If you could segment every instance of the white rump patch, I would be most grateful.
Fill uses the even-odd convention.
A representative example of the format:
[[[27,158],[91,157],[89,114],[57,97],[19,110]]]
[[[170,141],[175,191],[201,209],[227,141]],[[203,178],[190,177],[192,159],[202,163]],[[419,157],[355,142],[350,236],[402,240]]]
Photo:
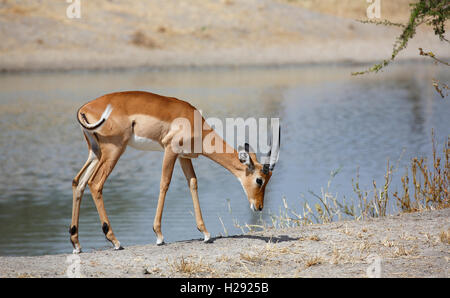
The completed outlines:
[[[128,143],[129,146],[138,150],[149,151],[164,151],[163,147],[157,142],[152,140],[152,139],[147,138],[138,136],[134,134],[133,134],[130,139]]]

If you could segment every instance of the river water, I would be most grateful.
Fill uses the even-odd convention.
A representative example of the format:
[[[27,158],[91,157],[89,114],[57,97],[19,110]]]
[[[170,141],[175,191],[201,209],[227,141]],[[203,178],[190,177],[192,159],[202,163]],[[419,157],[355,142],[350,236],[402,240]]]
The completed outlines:
[[[349,74],[359,68],[344,66],[324,66],[190,70],[44,73],[0,74],[0,255],[38,255],[72,252],[68,231],[71,219],[72,197],[71,181],[87,158],[87,147],[75,117],[77,109],[84,103],[106,93],[129,90],[143,90],[183,99],[202,110],[205,118],[252,117],[279,117],[282,125],[282,148],[279,161],[266,192],[265,208],[262,215],[251,210],[239,182],[227,171],[205,157],[193,161],[198,176],[200,201],[206,225],[212,236],[242,233],[234,224],[257,223],[261,217],[270,224],[270,214],[277,214],[283,205],[283,197],[293,210],[300,210],[304,202],[318,203],[309,191],[320,193],[322,187],[326,187],[331,171],[341,169],[332,182],[332,191],[340,198],[355,198],[351,183],[359,171],[361,189],[372,189],[373,178],[382,186],[387,159],[399,166],[391,185],[392,190],[400,189],[400,180],[411,157],[419,155],[431,156],[431,130],[434,129],[440,151],[450,132],[450,101],[439,96],[431,84],[432,77],[448,83],[450,74],[445,68],[429,64],[404,63],[396,65],[379,74],[353,77]],[[129,148],[121,158],[104,187],[105,206],[116,235],[124,246],[156,242],[152,227],[158,195],[162,152],[143,152]],[[178,164],[166,200],[162,226],[166,242],[202,238],[196,228],[190,193]],[[111,247],[104,237],[95,207],[87,188],[83,199],[80,220],[80,241],[84,251]]]

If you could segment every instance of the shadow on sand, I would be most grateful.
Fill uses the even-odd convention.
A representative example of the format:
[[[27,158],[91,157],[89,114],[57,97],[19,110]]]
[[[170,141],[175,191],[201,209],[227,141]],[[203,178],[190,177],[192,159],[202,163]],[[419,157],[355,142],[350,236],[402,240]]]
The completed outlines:
[[[213,243],[215,240],[220,239],[230,239],[234,238],[239,239],[243,238],[250,239],[254,239],[261,240],[267,243],[277,243],[289,241],[296,241],[300,238],[295,238],[285,235],[273,236],[269,236],[249,235],[235,235],[231,236],[224,236],[212,237],[209,243]]]

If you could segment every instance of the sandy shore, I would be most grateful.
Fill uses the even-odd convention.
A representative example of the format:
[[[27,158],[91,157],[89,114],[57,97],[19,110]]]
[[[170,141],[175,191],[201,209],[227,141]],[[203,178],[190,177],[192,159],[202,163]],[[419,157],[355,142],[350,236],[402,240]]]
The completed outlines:
[[[181,0],[134,1],[82,1],[81,19],[69,19],[66,15],[67,3],[61,1],[5,1],[0,4],[0,71],[72,70],[117,69],[142,67],[155,68],[268,65],[327,63],[348,63],[377,62],[390,57],[394,40],[401,32],[400,28],[362,24],[353,19],[366,19],[364,3],[350,18],[320,13],[306,8],[294,1],[274,0],[225,0],[221,1]],[[399,55],[398,59],[425,59],[418,55],[418,46],[443,58],[448,56],[448,44],[440,41],[429,31],[420,31],[407,49]],[[313,1],[308,1],[310,8],[322,7],[332,11],[345,11],[338,2],[319,6]],[[407,3],[397,9],[404,15],[408,15]]]
[[[83,277],[367,277],[367,268],[380,261],[381,277],[449,277],[450,246],[450,209],[392,216],[364,221],[350,221],[312,225],[297,228],[273,229],[236,236],[215,238],[213,243],[206,244],[199,240],[184,241],[158,246],[154,244],[126,247],[122,251],[106,250],[80,254],[80,271]],[[72,254],[29,257],[0,257],[0,277],[66,277]]]

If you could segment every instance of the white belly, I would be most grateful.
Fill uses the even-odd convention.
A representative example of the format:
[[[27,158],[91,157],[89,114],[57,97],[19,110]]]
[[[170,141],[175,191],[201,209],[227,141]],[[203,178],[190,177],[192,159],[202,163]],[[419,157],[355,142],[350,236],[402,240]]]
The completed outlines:
[[[157,142],[147,138],[138,136],[134,134],[133,134],[130,139],[128,143],[129,146],[136,149],[146,151],[164,151],[163,147]]]

